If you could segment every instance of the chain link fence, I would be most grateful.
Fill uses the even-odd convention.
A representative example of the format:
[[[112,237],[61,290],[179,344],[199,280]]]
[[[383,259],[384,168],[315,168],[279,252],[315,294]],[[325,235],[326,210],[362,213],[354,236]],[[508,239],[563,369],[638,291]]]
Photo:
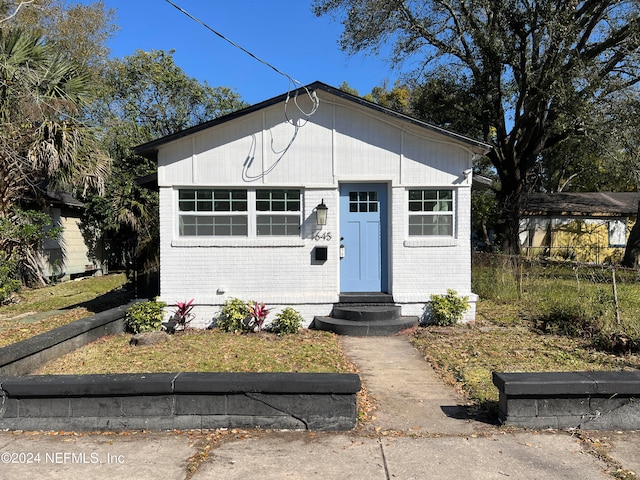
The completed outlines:
[[[619,350],[640,350],[640,270],[628,269],[615,265],[584,263],[530,257],[474,253],[472,275],[473,291],[483,299],[507,303],[518,303],[523,315],[537,323],[539,327],[551,332],[590,338],[608,349]]]

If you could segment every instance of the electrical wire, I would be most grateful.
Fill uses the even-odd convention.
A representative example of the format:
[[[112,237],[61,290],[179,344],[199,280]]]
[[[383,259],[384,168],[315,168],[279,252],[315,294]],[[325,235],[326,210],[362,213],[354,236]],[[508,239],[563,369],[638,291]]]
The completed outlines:
[[[289,75],[235,42],[213,28],[203,21],[188,12],[170,0],[164,0],[169,4],[192,20],[200,24],[214,34],[259,62],[273,70],[277,73],[287,78],[289,82],[288,87],[287,97],[285,101],[285,115],[287,122],[295,126],[299,126],[296,122],[289,118],[286,111],[289,100],[290,100],[291,86],[299,85],[306,93],[309,98],[312,102],[312,109],[308,112],[304,111],[297,102],[297,98],[298,88],[296,88],[294,98],[294,103],[299,111],[306,119],[305,123],[317,110],[319,105],[319,101],[315,92],[310,91],[300,82]]]

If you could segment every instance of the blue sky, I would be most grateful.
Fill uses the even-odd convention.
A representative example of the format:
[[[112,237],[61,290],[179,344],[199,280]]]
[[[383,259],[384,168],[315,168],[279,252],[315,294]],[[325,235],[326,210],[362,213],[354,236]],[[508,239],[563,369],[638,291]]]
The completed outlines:
[[[345,81],[362,95],[370,92],[372,88],[388,80],[390,86],[398,76],[382,58],[361,55],[350,57],[337,47],[342,25],[330,17],[315,17],[311,11],[311,1],[297,0],[171,0],[176,4],[233,41],[305,85],[317,80],[337,87]],[[174,60],[188,75],[213,86],[233,87],[247,102],[253,104],[286,92],[288,88],[287,79],[228,43],[182,13],[164,0],[104,0],[106,7],[115,9],[120,30],[109,43],[113,57],[123,57],[131,54],[136,50],[175,50]]]

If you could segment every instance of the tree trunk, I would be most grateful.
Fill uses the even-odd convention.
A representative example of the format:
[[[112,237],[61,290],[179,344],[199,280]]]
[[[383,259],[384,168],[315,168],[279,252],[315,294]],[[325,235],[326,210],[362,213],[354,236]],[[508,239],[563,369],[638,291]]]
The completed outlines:
[[[625,249],[622,263],[623,267],[634,268],[638,267],[638,260],[640,256],[640,201],[638,207],[638,212],[636,216],[636,220],[630,232]]]
[[[525,186],[523,182],[516,178],[505,176],[501,178],[501,187],[497,194],[497,199],[499,204],[501,220],[496,226],[497,239],[504,253],[516,255],[520,254],[520,237],[519,239],[520,228],[521,208]]]

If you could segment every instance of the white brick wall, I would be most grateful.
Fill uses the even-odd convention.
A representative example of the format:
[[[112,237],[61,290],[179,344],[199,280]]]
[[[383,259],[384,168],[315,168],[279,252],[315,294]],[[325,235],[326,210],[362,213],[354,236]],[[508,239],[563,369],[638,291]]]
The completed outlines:
[[[407,189],[403,187],[393,187],[392,216],[392,254],[393,262],[391,275],[394,300],[403,305],[403,315],[414,315],[422,317],[425,304],[429,301],[431,294],[443,294],[449,289],[454,289],[461,295],[470,297],[470,309],[465,316],[465,321],[475,320],[475,306],[476,296],[471,293],[470,214],[470,188],[466,185],[455,189],[456,217],[456,237],[453,242],[437,240],[416,240],[407,236]]]
[[[182,245],[174,230],[173,218],[177,219],[175,190],[171,188],[160,188],[161,211],[172,213],[163,215],[161,223],[161,299],[169,304],[195,298],[197,319],[192,326],[205,327],[209,325],[227,299],[234,298],[264,302],[276,312],[287,305],[295,308],[304,316],[307,327],[316,315],[327,315],[339,295],[338,222],[339,199],[337,190],[304,190],[302,238],[286,246],[262,245],[259,241],[245,240],[235,242],[236,246],[223,246],[209,239],[195,241],[191,247]],[[432,293],[440,294],[451,288],[473,299],[470,282],[470,217],[464,213],[470,210],[470,189],[466,187],[456,189],[457,226],[455,242],[442,246],[440,241],[417,241],[407,236],[407,188],[393,187],[391,198],[390,286],[395,301],[403,305],[403,314],[421,316]],[[316,226],[314,208],[323,200],[329,208],[328,224],[320,230]],[[317,246],[328,246],[328,260],[323,263],[313,261],[313,249]],[[331,240],[317,240],[313,238],[317,231],[331,234]],[[475,318],[475,300],[466,316],[466,321]]]
[[[181,244],[174,230],[177,219],[175,192],[173,188],[160,188],[160,207],[162,212],[168,212],[162,216],[160,228],[161,254],[161,299],[169,304],[195,298],[197,321],[197,326],[207,326],[227,299],[234,298],[264,302],[270,307],[274,305],[293,306],[303,315],[308,325],[313,319],[313,315],[325,315],[329,313],[331,305],[338,300],[338,240],[337,225],[338,197],[337,190],[306,190],[304,194],[302,239],[294,240],[286,246],[278,246],[274,241],[259,239],[243,239],[232,243],[242,246],[219,246],[219,242],[208,239],[192,241],[193,246],[174,246]],[[316,227],[315,207],[323,200],[330,210],[328,224],[320,230]],[[327,246],[329,259],[325,262],[315,262],[313,249],[317,246]],[[331,240],[313,238],[317,231],[331,233]]]

